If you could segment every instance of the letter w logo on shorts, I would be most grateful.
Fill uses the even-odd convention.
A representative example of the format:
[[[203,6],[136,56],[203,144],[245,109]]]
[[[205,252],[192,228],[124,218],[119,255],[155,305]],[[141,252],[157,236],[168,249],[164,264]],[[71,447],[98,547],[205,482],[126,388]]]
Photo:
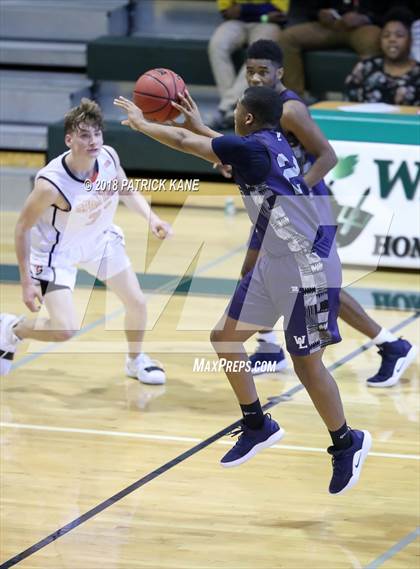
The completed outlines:
[[[306,336],[304,335],[302,336],[294,336],[294,339],[296,343],[299,347],[299,349],[303,349],[308,347],[306,343]]]

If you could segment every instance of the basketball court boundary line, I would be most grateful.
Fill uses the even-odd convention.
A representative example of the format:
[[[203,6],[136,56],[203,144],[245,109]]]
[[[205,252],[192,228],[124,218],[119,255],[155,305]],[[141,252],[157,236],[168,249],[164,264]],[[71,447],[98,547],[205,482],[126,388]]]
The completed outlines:
[[[122,438],[129,438],[147,441],[190,443],[201,443],[203,439],[195,437],[176,436],[170,435],[158,435],[142,433],[89,429],[70,427],[60,427],[52,426],[4,422],[0,422],[0,428],[58,433],[62,433]],[[287,445],[283,444],[271,445],[270,449],[276,449],[300,452],[319,453],[325,453],[325,448],[294,445]],[[412,454],[369,452],[369,456],[383,458],[406,460],[415,460],[420,461],[420,455]],[[216,443],[221,445],[228,446],[232,444],[231,441],[218,440]]]
[[[239,426],[241,419],[238,420],[209,437],[151,472],[89,510],[74,520],[63,526],[23,551],[1,564],[0,569],[8,569],[60,538],[133,492],[184,461],[215,442]],[[290,389],[280,396],[270,398],[269,402],[262,406],[263,410],[271,408],[282,402],[289,400],[291,395],[299,391],[304,387],[301,384]],[[370,340],[360,348],[343,357],[337,362],[328,367],[329,371],[343,365],[371,347],[373,344]],[[398,330],[415,320],[420,316],[420,311],[416,311],[415,313],[390,329],[392,331]]]
[[[390,548],[380,556],[376,559],[364,567],[364,569],[376,569],[393,557],[411,543],[418,537],[420,536],[420,525],[414,531],[408,534]]]

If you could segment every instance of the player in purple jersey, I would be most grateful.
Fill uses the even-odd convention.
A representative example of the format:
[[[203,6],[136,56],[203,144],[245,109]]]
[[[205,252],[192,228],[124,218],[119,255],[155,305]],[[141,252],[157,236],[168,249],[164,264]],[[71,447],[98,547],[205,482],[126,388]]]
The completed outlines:
[[[240,188],[249,216],[262,235],[261,252],[252,271],[242,279],[233,295],[225,313],[211,333],[211,340],[220,359],[225,362],[224,369],[240,405],[243,415],[238,442],[220,461],[224,467],[238,466],[282,438],[285,431],[267,414],[263,414],[243,343],[258,330],[272,326],[282,314],[285,320],[286,346],[291,355],[296,373],[308,392],[331,437],[333,445],[327,450],[333,456],[333,474],[329,488],[330,493],[339,494],[350,488],[357,482],[371,443],[371,436],[367,431],[353,430],[347,426],[338,387],[322,361],[325,346],[340,341],[336,320],[338,311],[341,269],[335,246],[335,227],[323,223],[291,149],[283,134],[277,130],[282,111],[281,96],[269,87],[251,87],[246,90],[235,108],[235,135],[222,136],[208,128],[206,135],[199,135],[183,128],[149,123],[134,103],[120,96],[114,103],[127,112],[128,118],[122,123],[172,148],[198,156],[213,163],[217,161],[232,165],[234,177]]]
[[[283,72],[283,56],[281,48],[274,42],[269,40],[258,40],[248,47],[246,63],[246,75],[249,86],[267,86],[276,90],[281,98],[283,109],[280,125],[295,155],[306,183],[315,196],[328,195],[329,191],[323,179],[326,174],[333,168],[337,160],[333,149],[310,115],[305,104],[297,94],[286,88],[282,82]],[[354,298],[341,288],[339,315],[346,323],[373,341],[378,347],[382,361],[378,372],[367,380],[368,387],[390,387],[396,384],[409,365],[414,361],[417,349],[407,341],[397,337],[374,321]],[[261,364],[268,361],[276,364],[276,372],[286,367],[285,355],[279,344],[274,330],[259,331],[257,338],[259,346],[255,353],[250,356],[254,375],[267,368]],[[251,234],[245,259],[240,274],[244,276],[255,266],[261,245],[260,232],[253,230]],[[186,105],[187,111],[183,111],[186,118],[185,126],[200,134],[203,124],[196,105]],[[230,177],[229,165],[220,169],[225,176]]]

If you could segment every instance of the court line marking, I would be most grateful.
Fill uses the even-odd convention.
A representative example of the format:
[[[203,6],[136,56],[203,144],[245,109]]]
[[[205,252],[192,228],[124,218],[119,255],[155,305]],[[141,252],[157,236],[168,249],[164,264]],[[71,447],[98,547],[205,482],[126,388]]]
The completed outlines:
[[[418,537],[420,536],[420,525],[414,531],[408,534],[399,541],[380,556],[376,559],[367,565],[364,569],[376,569],[381,566],[385,562],[393,557]]]
[[[22,357],[11,366],[11,371],[15,370],[37,359],[47,353],[49,353],[59,348],[60,343],[53,342],[47,344],[42,350]],[[207,263],[195,271],[194,275],[199,275],[214,267],[237,254],[246,248],[242,243],[241,245],[234,248],[223,255]],[[124,308],[121,307],[81,328],[73,337],[77,338],[106,322],[111,320],[124,312]],[[176,277],[145,295],[147,299],[153,294],[165,292],[174,292],[179,284],[186,276]]]
[[[8,569],[20,562],[69,532],[133,492],[179,464],[200,451],[218,440],[239,426],[241,421],[240,419],[169,461],[159,467],[86,512],[74,520],[50,534],[20,553],[16,555],[0,565],[0,569]],[[301,390],[295,386],[279,396],[272,398],[269,402],[262,406],[264,411],[282,402],[288,401],[293,393]],[[393,330],[399,329],[418,318],[420,314],[419,310],[399,324],[390,329]],[[349,354],[328,368],[330,370],[341,366],[349,360]],[[353,358],[369,348],[373,342],[367,342],[362,349],[355,350],[351,353]]]
[[[143,433],[89,429],[66,427],[62,427],[4,422],[0,422],[0,427],[4,428],[39,431],[58,433],[67,433],[111,437],[131,438],[143,440],[149,440],[163,442],[198,443],[203,442],[203,439],[192,437],[164,435],[158,435]],[[325,449],[318,447],[311,447],[295,445],[288,445],[274,445],[270,448],[303,452],[325,453]],[[387,458],[409,460],[420,460],[420,455],[374,452],[369,452],[369,456],[374,456],[383,458]],[[225,441],[219,440],[215,442],[218,444],[231,446],[232,441]]]

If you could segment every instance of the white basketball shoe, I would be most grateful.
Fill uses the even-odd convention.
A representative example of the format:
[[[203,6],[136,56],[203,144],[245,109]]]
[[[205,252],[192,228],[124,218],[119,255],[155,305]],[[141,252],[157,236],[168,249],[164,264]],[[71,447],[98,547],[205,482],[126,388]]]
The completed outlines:
[[[2,313],[0,316],[0,376],[7,375],[10,371],[18,344],[21,340],[13,333],[13,327],[24,318],[12,314]]]
[[[130,377],[137,378],[141,383],[153,385],[163,385],[166,381],[165,372],[161,364],[155,360],[152,360],[147,354],[143,353],[133,359],[126,357],[126,374]]]

